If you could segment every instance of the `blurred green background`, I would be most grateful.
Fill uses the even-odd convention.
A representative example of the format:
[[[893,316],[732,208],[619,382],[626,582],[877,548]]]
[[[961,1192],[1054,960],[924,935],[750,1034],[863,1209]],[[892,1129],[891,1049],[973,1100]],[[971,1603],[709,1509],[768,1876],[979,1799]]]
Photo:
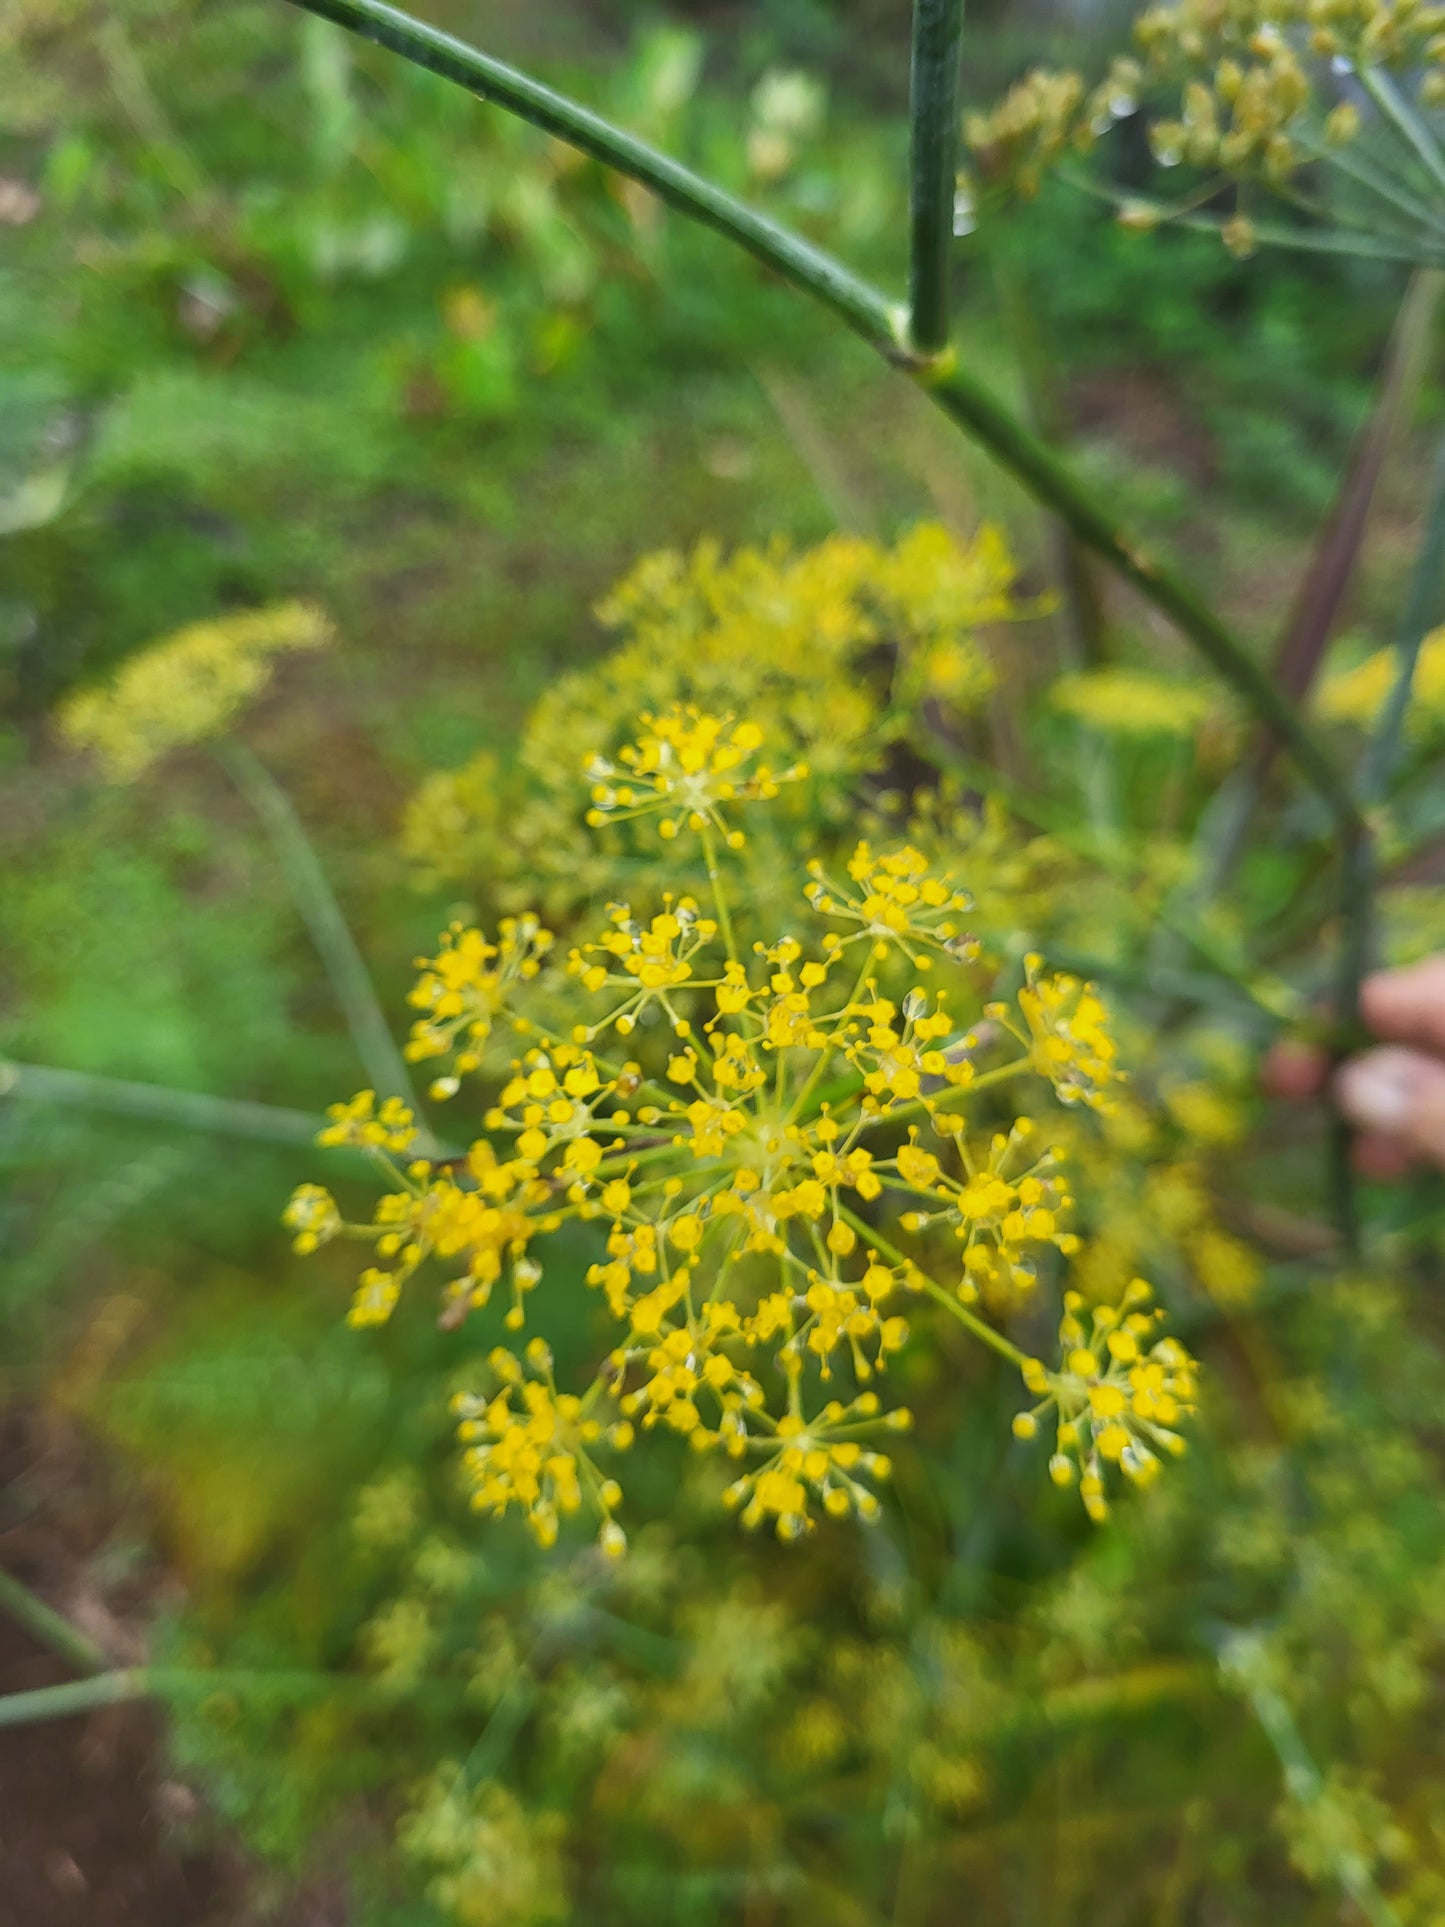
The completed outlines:
[[[0,45],[0,1056],[313,1111],[358,1080],[348,1039],[267,844],[214,761],[182,755],[135,787],[107,788],[51,731],[55,701],[186,622],[299,595],[330,611],[342,641],[292,667],[242,731],[294,800],[393,1011],[412,958],[463,905],[413,872],[396,841],[402,804],[426,773],[510,744],[534,695],[606,646],[590,607],[642,552],[670,545],[1004,520],[1037,588],[1050,572],[1048,534],[1023,498],[866,354],[728,250],[544,139],[326,25],[253,0],[7,0]],[[0,1096],[0,1392],[12,1412],[81,1428],[104,1499],[85,1584],[178,1664],[349,1671],[381,1681],[381,1704],[286,1688],[176,1700],[176,1760],[257,1860],[228,1919],[284,1919],[321,1866],[340,1920],[382,1922],[954,1920],[964,1878],[989,1922],[1340,1920],[1333,1844],[1313,1885],[1271,1832],[1279,1764],[1235,1707],[1201,1713],[1182,1665],[1194,1630],[1218,1612],[1182,1504],[1084,1554],[1071,1525],[1000,1558],[998,1521],[971,1515],[947,1631],[912,1620],[882,1539],[852,1628],[810,1639],[836,1598],[828,1568],[786,1577],[769,1550],[700,1555],[644,1543],[625,1604],[640,1623],[568,1597],[512,1533],[483,1557],[451,1494],[441,1396],[452,1355],[422,1315],[375,1341],[344,1331],[345,1267],[293,1260],[276,1218],[312,1154]],[[1271,635],[1367,403],[1401,285],[1390,269],[1344,260],[1234,262],[1206,236],[1127,234],[1079,202],[1047,194],[1026,220],[960,244],[961,341],[1000,388],[1055,424],[1127,517],[1179,553],[1253,638]],[[562,84],[882,276],[900,278],[908,18],[901,4],[763,0],[657,8],[581,0],[544,9],[448,3],[433,18]],[[870,1775],[802,1795],[779,1703],[827,1708],[827,1691],[878,1700]],[[1049,52],[1089,57],[1090,37],[1066,16],[996,7],[969,22],[966,94],[981,102]],[[586,1722],[613,1733],[631,1693],[694,1736],[631,1808],[588,1780]],[[961,1767],[926,1825],[877,1759],[922,1707],[955,1722],[960,1758],[1003,1751],[975,1786]],[[1008,1709],[1087,1677],[1103,1656],[1129,1661],[1149,1721],[1076,1705],[1043,1740]],[[1388,475],[1354,615],[1389,609],[1420,468],[1410,446]],[[1329,1466],[1339,1516],[1354,1520],[1400,1468],[1368,1469],[1379,1442]],[[997,1416],[975,1385],[959,1422],[959,1465],[988,1466]],[[1405,1493],[1409,1546],[1428,1564],[1437,1497],[1423,1474]],[[23,1449],[12,1517],[39,1518],[56,1497]],[[1383,1825],[1353,1780],[1338,1791],[1337,1837]],[[1015,646],[1057,656],[1061,616]],[[1176,647],[1126,610],[1156,654]]]

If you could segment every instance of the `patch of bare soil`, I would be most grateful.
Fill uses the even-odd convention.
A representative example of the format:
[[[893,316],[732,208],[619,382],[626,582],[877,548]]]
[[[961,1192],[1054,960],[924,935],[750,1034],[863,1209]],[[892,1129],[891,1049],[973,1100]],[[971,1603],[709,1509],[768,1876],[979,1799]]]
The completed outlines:
[[[246,1858],[207,1815],[196,1793],[167,1774],[161,1723],[153,1708],[132,1703],[0,1730],[0,1927],[288,1927],[345,1927],[345,1911],[337,1895],[304,1894],[261,1909]],[[155,1575],[98,1586],[94,1568],[115,1527],[98,1469],[70,1429],[23,1411],[0,1414],[0,1568],[59,1610],[123,1666],[144,1657],[140,1628],[156,1589]],[[0,1695],[28,1691],[77,1677],[72,1668],[0,1611]]]

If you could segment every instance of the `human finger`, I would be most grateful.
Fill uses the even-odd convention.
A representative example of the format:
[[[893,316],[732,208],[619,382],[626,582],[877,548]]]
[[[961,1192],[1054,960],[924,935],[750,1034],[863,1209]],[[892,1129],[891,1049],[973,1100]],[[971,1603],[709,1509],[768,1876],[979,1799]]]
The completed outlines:
[[[1366,979],[1361,991],[1361,1013],[1368,1028],[1384,1042],[1416,1046],[1445,1055],[1445,953],[1402,969],[1375,973]]]
[[[1335,1094],[1342,1113],[1363,1132],[1389,1139],[1406,1151],[1431,1159],[1445,1169],[1445,1064],[1421,1052],[1393,1046],[1369,1051],[1347,1063],[1335,1077]]]

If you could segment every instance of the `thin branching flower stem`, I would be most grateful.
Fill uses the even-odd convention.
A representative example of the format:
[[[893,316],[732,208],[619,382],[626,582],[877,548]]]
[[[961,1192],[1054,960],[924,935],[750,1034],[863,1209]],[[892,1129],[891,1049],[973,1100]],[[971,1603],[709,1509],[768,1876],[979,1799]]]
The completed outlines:
[[[217,1692],[256,1696],[271,1705],[278,1702],[304,1705],[335,1697],[349,1701],[394,1703],[397,1690],[381,1679],[339,1672],[156,1666],[144,1665],[99,1672],[84,1678],[0,1697],[0,1729],[85,1713],[101,1707],[150,1698],[165,1700],[202,1700]],[[450,1682],[428,1674],[407,1689],[406,1697],[450,1702],[455,1692]]]
[[[892,1262],[920,1278],[923,1291],[946,1309],[975,1336],[1013,1365],[1020,1368],[1027,1362],[1026,1354],[934,1280],[919,1272],[917,1267],[902,1251],[859,1215],[840,1202],[837,1208],[839,1216],[847,1222],[866,1243]]]
[[[1348,179],[1385,202],[1417,227],[1433,230],[1437,236],[1445,238],[1445,222],[1439,210],[1413,195],[1409,189],[1362,156],[1321,142],[1309,149],[1311,159],[1333,168]]]
[[[0,1697],[0,1728],[38,1723],[49,1719],[69,1717],[103,1707],[150,1697],[156,1689],[145,1668],[128,1668]]]
[[[980,1339],[1013,1365],[1020,1368],[1027,1362],[1026,1355],[960,1302],[958,1298],[932,1279],[924,1279],[925,1293],[946,1309],[976,1337]]]
[[[909,345],[920,357],[940,353],[947,347],[950,333],[948,273],[952,238],[957,163],[959,70],[963,27],[963,0],[914,0],[910,101],[910,236]]]
[[[220,1097],[53,1067],[0,1059],[0,1100],[10,1097],[153,1121],[192,1130],[249,1138],[275,1143],[312,1145],[325,1122],[324,1117],[266,1103]]]
[[[300,5],[517,115],[642,184],[689,217],[719,232],[837,314],[891,364],[909,374],[950,419],[987,449],[1033,496],[1165,615],[1279,737],[1342,830],[1358,821],[1348,787],[1330,758],[1243,646],[1170,568],[1118,528],[1112,515],[949,348],[922,357],[909,346],[907,311],[864,282],[834,257],[768,219],[663,153],[516,69],[378,0],[294,0]]]
[[[1388,237],[1392,231],[1376,226],[1368,232],[1336,227],[1328,231],[1251,218],[1250,225],[1258,244],[1287,251],[1352,256],[1416,266],[1445,265],[1445,242],[1412,236]],[[1192,196],[1185,204],[1159,202],[1097,182],[1076,170],[1064,169],[1061,176],[1075,189],[1118,210],[1131,209],[1137,215],[1150,217],[1153,224],[1221,237],[1229,218],[1195,211],[1199,196]]]
[[[1445,188],[1445,157],[1432,133],[1397,89],[1391,76],[1382,68],[1366,64],[1357,69],[1362,86],[1405,143],[1422,163],[1438,188]]]
[[[217,745],[217,756],[256,813],[271,840],[293,898],[324,965],[365,1073],[379,1094],[401,1096],[415,1112],[419,1109],[407,1067],[388,1025],[359,950],[318,857],[288,797],[250,750],[233,741]]]
[[[483,101],[502,107],[643,186],[694,220],[719,231],[795,285],[816,296],[869,340],[887,339],[901,349],[905,315],[833,257],[754,210],[668,156],[530,76],[379,0],[294,0],[299,5],[459,85]]]
[[[96,1673],[106,1668],[108,1661],[103,1649],[9,1573],[0,1568],[0,1610],[72,1666],[85,1673]]]
[[[705,827],[701,834],[701,843],[715,911],[728,959],[733,962],[738,961],[737,948],[717,859],[715,839],[711,830]]]
[[[1372,933],[1372,908],[1377,867],[1374,833],[1366,824],[1345,833],[1340,856],[1339,882],[1341,937],[1337,959],[1334,1023],[1334,1057],[1337,1062],[1365,1040],[1361,1015],[1361,987],[1369,961]],[[1357,1187],[1352,1162],[1353,1130],[1338,1113],[1331,1119],[1327,1152],[1327,1181],[1337,1224],[1347,1254],[1357,1253],[1360,1236]]]
[[[1279,1760],[1290,1796],[1302,1806],[1313,1807],[1326,1797],[1326,1781],[1304,1741],[1287,1700],[1268,1679],[1259,1660],[1260,1646],[1255,1635],[1237,1635],[1221,1654],[1221,1669],[1243,1694]],[[1332,1870],[1338,1883],[1372,1927],[1403,1927],[1398,1913],[1378,1887],[1369,1864],[1349,1840],[1340,1839],[1331,1843]]]

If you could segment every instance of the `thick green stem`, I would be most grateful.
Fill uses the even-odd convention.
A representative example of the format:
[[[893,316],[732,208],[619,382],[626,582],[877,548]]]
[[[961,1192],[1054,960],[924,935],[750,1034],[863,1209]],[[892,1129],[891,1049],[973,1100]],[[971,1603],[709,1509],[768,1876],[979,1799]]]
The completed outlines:
[[[1037,499],[1047,504],[1074,535],[1158,606],[1289,750],[1342,829],[1358,821],[1356,808],[1342,775],[1265,671],[1178,576],[1119,530],[1111,516],[1054,454],[1023,427],[976,376],[957,364],[919,372],[917,377],[944,412],[986,445]]]
[[[401,1096],[416,1113],[419,1108],[404,1059],[393,1038],[363,960],[316,852],[286,794],[249,750],[234,741],[217,744],[216,754],[260,819],[271,840],[294,901],[321,958],[364,1070],[379,1095]]]
[[[1364,825],[1345,838],[1340,855],[1340,904],[1341,934],[1336,976],[1335,1057],[1338,1062],[1365,1039],[1360,1007],[1361,986],[1369,961],[1372,938],[1372,914],[1376,863],[1374,836]],[[1353,1130],[1338,1115],[1331,1120],[1327,1159],[1327,1173],[1331,1203],[1346,1251],[1352,1254],[1359,1248],[1359,1229],[1357,1187],[1352,1161]]]
[[[983,446],[1078,537],[1160,609],[1278,735],[1342,827],[1356,821],[1353,800],[1333,764],[1246,651],[1173,572],[1130,540],[1071,472],[1020,423],[950,351],[920,358],[907,344],[905,315],[830,255],[773,223],[672,159],[535,80],[378,0],[293,0],[296,5],[319,14],[533,123],[648,188],[692,219],[713,228],[839,315],[892,365],[903,367],[946,414]]]
[[[0,1100],[8,1096],[172,1124],[188,1129],[289,1144],[312,1144],[326,1119],[279,1106],[171,1089],[155,1085],[0,1059]]]
[[[294,0],[295,4],[332,21],[532,123],[616,171],[643,184],[666,203],[723,234],[797,286],[823,301],[868,339],[899,340],[903,316],[836,259],[752,209],[666,155],[520,71],[378,0]]]
[[[909,344],[916,354],[927,357],[942,353],[949,341],[948,267],[952,235],[957,159],[959,70],[963,25],[963,0],[914,0],[910,102],[910,239]]]

